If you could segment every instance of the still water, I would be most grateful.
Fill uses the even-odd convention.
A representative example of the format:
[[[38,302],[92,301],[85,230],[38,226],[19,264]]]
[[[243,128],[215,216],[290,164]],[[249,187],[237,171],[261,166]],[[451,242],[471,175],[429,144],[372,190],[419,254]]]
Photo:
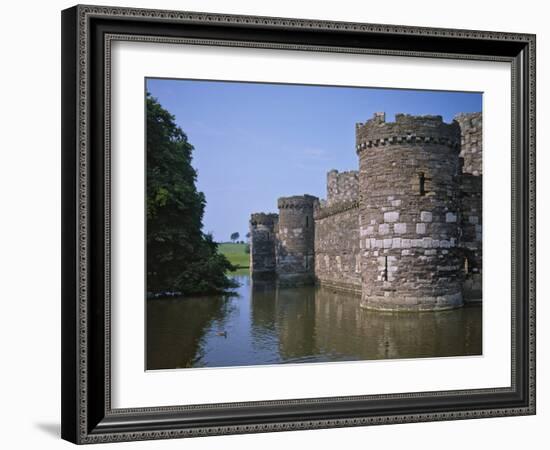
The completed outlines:
[[[190,298],[153,299],[147,301],[147,369],[238,366],[265,364],[364,360],[380,359],[480,355],[482,351],[482,321],[481,306],[471,306],[449,311],[414,313],[394,313],[370,311],[359,308],[359,297],[322,287],[277,288],[273,283],[253,283],[249,275],[238,275],[234,277],[240,284],[233,296],[211,296]]]

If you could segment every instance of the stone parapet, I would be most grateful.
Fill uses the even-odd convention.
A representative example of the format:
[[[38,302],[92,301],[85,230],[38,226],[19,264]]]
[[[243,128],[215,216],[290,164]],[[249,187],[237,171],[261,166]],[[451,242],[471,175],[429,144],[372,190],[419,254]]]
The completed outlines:
[[[377,113],[373,118],[364,123],[356,123],[356,150],[358,154],[367,148],[397,145],[417,145],[433,144],[444,145],[457,150],[460,146],[460,129],[458,123],[454,122],[449,124],[443,122],[442,116],[414,116],[396,113],[395,122],[385,122],[385,116]]]
[[[314,214],[314,219],[318,220],[335,215],[336,215],[349,210],[358,208],[359,204],[359,200],[354,200],[352,201],[342,202],[334,204],[330,206],[322,207],[315,209]]]

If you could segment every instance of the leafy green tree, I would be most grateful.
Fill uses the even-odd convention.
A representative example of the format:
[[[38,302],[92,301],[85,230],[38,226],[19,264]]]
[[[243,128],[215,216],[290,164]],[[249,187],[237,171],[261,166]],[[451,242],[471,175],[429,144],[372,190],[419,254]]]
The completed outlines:
[[[236,242],[234,241],[238,240],[240,236],[238,232],[235,232],[230,235],[230,237],[231,241]]]
[[[196,189],[197,174],[191,164],[193,148],[184,132],[175,123],[175,118],[148,93],[146,98],[147,116],[147,291],[153,293],[159,293],[167,291],[179,291],[185,295],[223,292],[236,284],[226,276],[227,271],[235,269],[224,255],[219,253],[211,235],[202,233],[202,221],[206,202],[204,194]]]

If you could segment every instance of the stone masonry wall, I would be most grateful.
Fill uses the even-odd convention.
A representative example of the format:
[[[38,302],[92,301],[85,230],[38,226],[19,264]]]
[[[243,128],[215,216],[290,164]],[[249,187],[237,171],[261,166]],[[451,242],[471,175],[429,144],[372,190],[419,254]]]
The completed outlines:
[[[339,172],[336,170],[331,170],[327,175],[327,197],[326,206],[332,206],[344,202],[349,202],[354,201],[358,198],[359,188],[359,175],[358,171],[353,171]]]
[[[462,281],[461,260],[458,247],[459,229],[459,205],[458,190],[460,129],[456,122],[449,124],[443,123],[441,116],[420,116],[396,115],[396,122],[386,123],[384,114],[375,114],[373,119],[357,126],[356,135],[360,169],[360,238],[362,242],[362,305],[366,308],[400,310],[427,310],[451,308],[462,305]]]
[[[460,246],[463,251],[465,278],[463,292],[466,301],[480,301],[482,294],[482,117],[481,113],[459,114],[455,119],[460,125],[461,131],[461,149],[460,156],[463,160],[462,174],[460,186],[461,204],[461,223],[462,235],[460,241]]]
[[[361,294],[361,261],[359,233],[359,210],[357,201],[339,203],[331,207],[318,209],[315,213],[315,274],[317,281],[323,284],[355,292]]]
[[[461,148],[460,157],[464,159],[463,172],[477,176],[482,175],[482,113],[459,114],[454,119],[459,123],[461,131]]]
[[[466,301],[480,301],[482,294],[482,213],[481,209],[482,201],[482,177],[469,174],[463,174],[461,178],[460,192],[461,196],[461,228],[462,234],[459,243],[462,250],[465,276],[464,285],[464,296]]]

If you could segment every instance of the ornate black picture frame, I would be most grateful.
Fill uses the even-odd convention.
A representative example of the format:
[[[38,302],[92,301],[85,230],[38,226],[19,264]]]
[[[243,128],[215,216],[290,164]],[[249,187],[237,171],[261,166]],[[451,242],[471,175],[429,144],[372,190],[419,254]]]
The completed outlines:
[[[62,12],[62,400],[62,438],[78,444],[244,433],[535,414],[535,35],[524,34],[244,16],[90,6],[76,6]],[[111,408],[110,297],[110,81],[110,45],[116,40],[246,47],[269,49],[370,54],[509,62],[512,68],[512,299],[511,386],[502,388],[359,396],[126,409]]]

